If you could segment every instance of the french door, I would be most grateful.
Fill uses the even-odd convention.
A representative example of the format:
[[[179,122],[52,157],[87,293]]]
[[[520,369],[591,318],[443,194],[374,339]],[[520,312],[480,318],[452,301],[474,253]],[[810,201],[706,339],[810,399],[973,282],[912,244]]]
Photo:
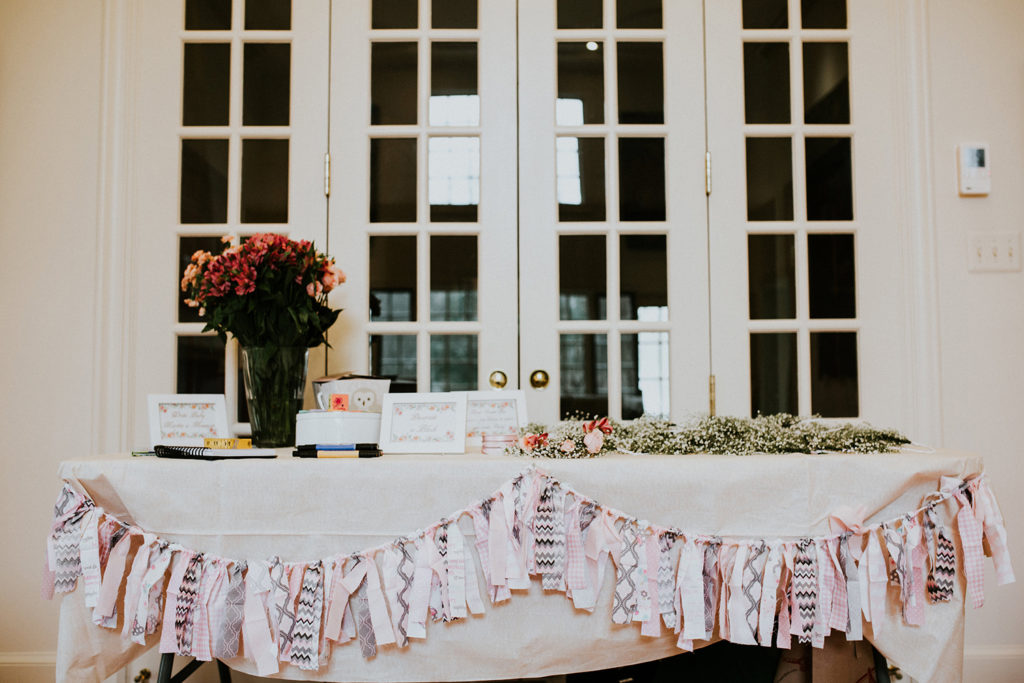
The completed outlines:
[[[332,92],[332,158],[344,158],[342,174],[331,194],[330,247],[370,272],[337,295],[346,309],[329,362],[334,367],[362,367],[398,378],[400,387],[427,390],[475,389],[505,382],[526,390],[531,417],[550,421],[573,411],[635,418],[641,414],[681,414],[706,409],[708,376],[706,206],[703,162],[704,140],[701,2],[552,2],[548,0],[395,3],[369,0],[336,0]]]
[[[318,0],[272,3],[237,0],[166,0],[141,5],[136,147],[136,328],[141,350],[135,360],[136,406],[151,392],[225,391],[238,430],[247,418],[238,391],[237,348],[219,343],[177,299],[182,264],[195,248],[215,249],[224,235],[271,230],[317,240],[349,275],[330,301],[345,310],[330,333],[331,349],[311,355],[310,376],[351,370],[392,376],[394,390],[443,391],[505,386],[526,391],[531,420],[552,421],[575,411],[629,418],[645,413],[681,417],[709,410],[740,415],[784,411],[900,424],[906,402],[898,221],[897,137],[888,124],[895,97],[887,69],[898,56],[897,11],[885,0]],[[136,414],[136,434],[145,434],[145,415]]]

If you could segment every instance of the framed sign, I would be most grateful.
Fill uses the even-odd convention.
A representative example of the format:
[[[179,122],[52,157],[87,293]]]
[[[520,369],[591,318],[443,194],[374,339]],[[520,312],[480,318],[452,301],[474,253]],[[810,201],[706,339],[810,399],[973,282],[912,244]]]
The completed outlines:
[[[510,435],[517,436],[519,429],[527,424],[527,415],[525,393],[521,390],[509,391],[477,391],[467,392],[466,434],[468,443],[479,446],[483,435]]]
[[[150,436],[150,449],[157,445],[184,446],[202,446],[204,438],[228,438],[232,436],[228,428],[225,398],[223,394],[183,394],[165,395],[149,394],[148,405]]]
[[[410,393],[388,394],[384,396],[381,422],[380,447],[383,452],[408,453],[465,453],[466,429],[466,392],[453,392],[448,393]]]

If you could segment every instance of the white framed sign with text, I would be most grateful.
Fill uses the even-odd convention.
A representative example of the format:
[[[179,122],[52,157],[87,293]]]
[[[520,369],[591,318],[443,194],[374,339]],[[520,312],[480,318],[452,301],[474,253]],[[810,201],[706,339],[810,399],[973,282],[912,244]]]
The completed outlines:
[[[166,395],[150,394],[148,398],[148,406],[150,437],[150,449],[157,445],[182,446],[202,446],[205,438],[227,438],[232,436],[228,428],[225,398],[224,394],[170,394]]]
[[[445,393],[408,393],[388,394],[384,396],[381,424],[380,449],[386,453],[464,453],[466,438],[466,412],[467,398],[465,392]]]
[[[467,392],[467,408],[466,427],[467,439],[470,444],[479,445],[484,435],[507,435],[518,436],[519,430],[527,424],[527,414],[525,393],[521,390],[504,390],[500,391],[475,391]]]

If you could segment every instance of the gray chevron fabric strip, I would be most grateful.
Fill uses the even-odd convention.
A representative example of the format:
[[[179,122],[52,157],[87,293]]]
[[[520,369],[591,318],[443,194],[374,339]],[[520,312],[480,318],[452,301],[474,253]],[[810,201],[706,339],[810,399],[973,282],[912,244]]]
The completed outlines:
[[[193,621],[195,606],[199,591],[199,585],[203,572],[203,553],[197,553],[191,557],[184,573],[178,592],[174,623],[176,639],[177,655],[192,655]]]
[[[215,658],[222,659],[229,659],[238,656],[239,638],[244,618],[244,573],[246,569],[246,563],[234,563],[228,571],[227,579],[228,583],[223,608],[213,644],[212,653]]]
[[[947,528],[942,524],[934,507],[929,507],[926,518],[932,526],[935,538],[934,560],[930,569],[926,584],[928,597],[934,602],[947,602],[952,599],[956,580],[956,551]]]
[[[362,656],[368,659],[377,655],[376,640],[368,604],[366,580],[364,580],[352,597],[351,603],[353,607],[357,634]]]
[[[53,546],[56,563],[54,583],[55,593],[65,593],[73,591],[77,584],[77,579],[82,574],[80,542],[82,534],[82,524],[89,508],[84,508],[66,521],[62,529],[54,535]]]
[[[675,610],[675,559],[678,554],[673,552],[677,536],[674,531],[665,531],[658,537],[659,545],[659,561],[657,571],[657,578],[659,603],[658,608],[667,628],[674,628],[677,622]]]
[[[810,643],[811,641],[818,601],[817,563],[815,543],[813,539],[805,538],[798,543],[795,550],[793,576],[793,590],[797,609],[793,615],[793,625],[797,632],[799,643]]]
[[[563,578],[566,562],[565,513],[564,508],[565,490],[553,482],[546,486],[540,497],[534,521],[534,534],[536,538],[535,555],[538,571],[542,576],[542,582],[544,590],[560,590],[563,586]]]
[[[303,575],[296,613],[296,619],[290,654],[290,661],[305,670],[317,670],[319,666],[318,656],[320,628],[323,609],[323,569],[321,560],[307,566]]]
[[[744,617],[752,633],[757,639],[759,618],[759,610],[764,569],[768,556],[768,548],[763,540],[759,545],[751,547],[744,564],[742,575],[742,592],[747,602],[747,606]]]
[[[617,565],[617,576],[612,613],[612,622],[622,624],[629,623],[632,617],[637,598],[636,584],[637,580],[635,574],[639,559],[637,547],[639,542],[639,535],[635,524],[627,522],[621,530],[622,544],[619,561]]]
[[[278,634],[278,648],[279,656],[285,656],[291,646],[295,626],[296,616],[290,598],[289,578],[285,567],[278,557],[273,557],[269,574],[271,583],[271,592],[274,602],[274,622],[277,626]]]
[[[705,626],[705,639],[712,639],[714,630],[716,610],[720,589],[720,584],[718,574],[718,553],[722,540],[716,537],[705,545],[703,573]]]
[[[401,554],[396,570],[401,582],[396,598],[399,605],[399,615],[397,620],[398,642],[400,647],[406,647],[409,642],[407,631],[409,619],[411,594],[415,569],[415,560],[409,550],[407,541],[401,541],[397,544]]]
[[[448,564],[447,560],[448,548],[447,537],[448,539],[448,525],[447,523],[440,526],[435,535],[435,545],[438,553],[442,560],[442,569],[440,573],[440,611],[435,617],[435,621],[439,620],[446,623],[452,621],[448,577]]]

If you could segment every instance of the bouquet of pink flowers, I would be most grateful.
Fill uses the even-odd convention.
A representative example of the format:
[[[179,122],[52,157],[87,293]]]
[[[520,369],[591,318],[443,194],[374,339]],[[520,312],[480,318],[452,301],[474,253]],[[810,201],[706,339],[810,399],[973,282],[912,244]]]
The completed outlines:
[[[345,276],[333,259],[318,251],[310,240],[295,241],[278,234],[264,233],[255,235],[238,245],[228,247],[217,257],[206,251],[197,251],[186,268],[181,285],[187,305],[199,308],[199,314],[207,321],[203,331],[215,330],[223,341],[229,332],[245,347],[314,347],[326,342],[326,333],[341,311],[331,309],[327,303],[327,293],[345,281]],[[226,236],[223,241],[230,244],[234,237]]]

